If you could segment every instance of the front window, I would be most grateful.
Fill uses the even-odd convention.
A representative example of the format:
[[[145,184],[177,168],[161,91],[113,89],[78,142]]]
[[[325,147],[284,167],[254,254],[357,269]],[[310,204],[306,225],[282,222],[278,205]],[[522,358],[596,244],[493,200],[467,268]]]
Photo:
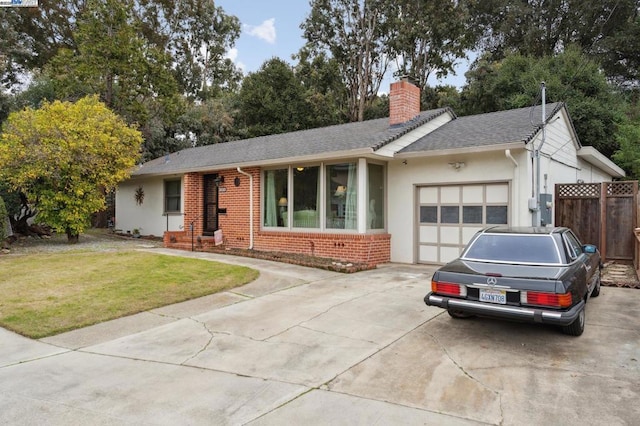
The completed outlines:
[[[377,164],[368,164],[368,194],[367,229],[383,229],[385,224],[384,215],[385,190],[384,179],[384,166]]]
[[[378,164],[368,164],[363,160],[353,160],[335,164],[326,164],[322,163],[318,165],[296,164],[276,169],[265,170],[263,174],[262,203],[262,224],[263,228],[306,229],[313,229],[325,231],[356,231],[362,228],[369,230],[384,229],[385,223],[384,213],[385,191],[385,166]],[[363,164],[367,169],[360,169],[359,164]]]
[[[357,178],[357,166],[355,162],[332,165],[326,166],[326,227],[330,229],[348,229],[353,230],[357,229],[357,213],[358,209],[357,200],[358,189]]]
[[[179,213],[181,210],[181,184],[180,180],[169,180],[164,182],[165,190],[165,213]]]
[[[320,167],[314,166],[312,167],[293,167],[293,227],[298,228],[319,228],[319,213],[321,190],[321,182],[319,176]]]
[[[276,170],[269,170],[265,172],[265,196],[264,215],[263,222],[265,227],[288,227],[288,169],[278,169]]]

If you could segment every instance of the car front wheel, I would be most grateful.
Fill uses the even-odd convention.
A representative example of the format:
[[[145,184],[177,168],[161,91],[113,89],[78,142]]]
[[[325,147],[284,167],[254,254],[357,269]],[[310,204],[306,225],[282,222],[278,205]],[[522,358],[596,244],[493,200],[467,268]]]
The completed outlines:
[[[562,331],[566,334],[574,336],[579,336],[583,334],[585,323],[585,309],[583,308],[580,312],[577,318],[570,324],[562,327]]]

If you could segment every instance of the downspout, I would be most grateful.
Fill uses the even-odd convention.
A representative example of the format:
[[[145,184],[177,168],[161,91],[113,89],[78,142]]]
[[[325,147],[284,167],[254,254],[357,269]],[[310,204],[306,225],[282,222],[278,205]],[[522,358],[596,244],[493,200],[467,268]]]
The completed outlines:
[[[244,171],[239,167],[237,167],[237,171],[245,176],[249,177],[250,183],[250,238],[250,242],[249,249],[252,250],[254,246],[254,219],[253,196],[253,176],[250,174]]]
[[[520,192],[518,174],[519,174],[517,169],[519,165],[518,163],[511,153],[510,149],[505,149],[505,156],[511,160],[515,166],[514,171],[514,184],[515,194],[513,202],[514,206],[514,210],[516,214],[515,218],[519,218],[519,200]],[[516,224],[512,224],[512,226],[519,226],[520,223],[518,219]]]

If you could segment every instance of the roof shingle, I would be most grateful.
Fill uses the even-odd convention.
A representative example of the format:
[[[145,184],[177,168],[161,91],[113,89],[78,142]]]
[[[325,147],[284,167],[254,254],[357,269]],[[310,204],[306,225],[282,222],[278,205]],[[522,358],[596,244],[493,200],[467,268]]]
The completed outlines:
[[[135,176],[154,174],[170,174],[196,170],[214,169],[229,165],[282,159],[342,152],[360,149],[377,149],[446,112],[450,111],[447,107],[423,112],[414,119],[401,125],[389,126],[389,119],[385,118],[344,124],[320,128],[259,137],[187,149],[146,162],[131,174]]]
[[[528,143],[541,128],[541,113],[540,106],[531,107],[460,117],[452,121],[419,139],[403,149],[398,153],[412,153],[439,150],[444,150],[493,145],[517,142]],[[560,103],[546,104],[547,120],[555,114],[564,104]]]

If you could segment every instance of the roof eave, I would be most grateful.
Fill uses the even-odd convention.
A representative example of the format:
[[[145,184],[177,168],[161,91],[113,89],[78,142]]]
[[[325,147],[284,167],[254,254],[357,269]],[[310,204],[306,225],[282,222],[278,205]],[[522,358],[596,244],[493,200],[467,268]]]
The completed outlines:
[[[226,170],[239,168],[262,167],[269,167],[286,164],[297,163],[299,164],[312,162],[340,160],[349,157],[353,157],[370,156],[373,152],[372,148],[363,148],[319,154],[311,154],[303,156],[287,157],[268,160],[230,163],[214,165],[207,165],[198,167],[186,168],[182,168],[179,170],[170,170],[163,172],[154,172],[146,173],[143,171],[132,173],[131,178],[140,177],[155,177],[180,175],[190,173],[196,173]]]
[[[578,157],[608,173],[615,178],[621,178],[626,176],[626,172],[618,166],[593,147],[591,146],[584,146],[577,151]]]
[[[396,153],[395,158],[414,158],[436,156],[442,156],[460,154],[469,154],[496,151],[500,151],[508,149],[516,149],[520,148],[524,150],[525,146],[521,140],[516,142],[500,143],[496,144],[479,146],[472,146],[460,148],[448,149],[428,150],[416,152]]]

